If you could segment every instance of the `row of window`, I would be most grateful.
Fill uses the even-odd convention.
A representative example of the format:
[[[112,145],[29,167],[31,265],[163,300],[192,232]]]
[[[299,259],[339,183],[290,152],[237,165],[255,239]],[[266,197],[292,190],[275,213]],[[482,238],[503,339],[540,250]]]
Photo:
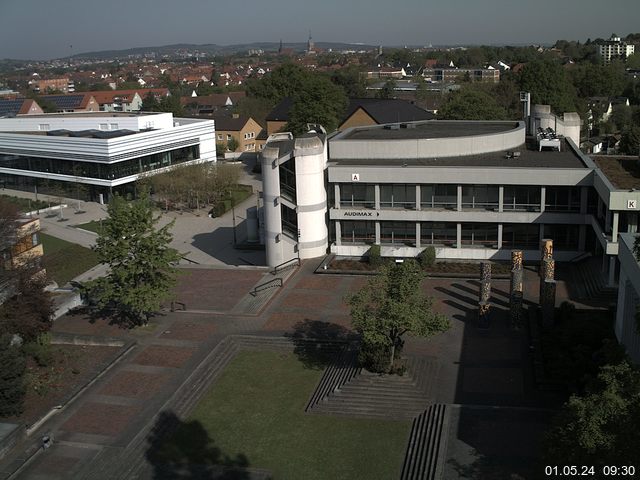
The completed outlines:
[[[504,186],[503,197],[503,210],[521,210],[540,211],[541,203],[541,188],[537,186]],[[463,185],[461,203],[463,209],[497,210],[499,206],[499,187],[494,185]],[[420,208],[456,209],[458,204],[458,186],[449,184],[441,185],[420,185]],[[381,184],[380,189],[380,208],[399,208],[414,209],[416,205],[416,184]],[[545,209],[549,211],[561,211],[580,212],[580,189],[575,187],[546,187],[545,198]],[[375,186],[371,184],[340,184],[340,208],[356,207],[375,208]]]
[[[77,177],[113,180],[178,164],[199,158],[199,146],[195,145],[160,153],[154,154],[110,164],[104,164],[92,162],[12,155],[0,154],[0,167],[14,169],[43,172],[66,175]]]
[[[540,224],[503,224],[502,231],[502,248],[507,249],[513,248],[534,249],[538,248],[540,236]],[[462,223],[461,228],[461,247],[487,248],[498,249],[498,224],[492,223]],[[457,245],[457,224],[453,222],[421,222],[419,224],[420,246],[431,245],[453,247]],[[415,222],[400,222],[380,221],[380,244],[401,244],[414,246],[416,242],[417,227]],[[341,232],[340,237],[342,244],[371,244],[375,242],[375,221],[340,221]],[[554,247],[561,250],[578,250],[579,225],[544,225],[544,237],[554,238]]]

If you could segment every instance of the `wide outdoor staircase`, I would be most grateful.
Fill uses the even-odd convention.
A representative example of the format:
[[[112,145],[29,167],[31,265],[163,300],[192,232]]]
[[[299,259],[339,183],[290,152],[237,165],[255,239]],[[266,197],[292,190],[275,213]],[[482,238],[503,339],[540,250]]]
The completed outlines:
[[[344,362],[327,369],[307,407],[307,412],[340,415],[402,419],[413,418],[432,403],[434,397],[432,386],[436,383],[439,367],[438,361],[432,358],[408,358],[408,371],[403,376],[395,375],[382,375],[366,371],[355,367],[355,357],[350,365]]]
[[[444,446],[448,429],[448,406],[441,404],[433,404],[414,418],[402,470],[401,480],[435,480],[441,478],[443,466],[443,457],[446,450]]]
[[[607,286],[605,275],[601,271],[601,259],[596,257],[586,259],[574,264],[573,275],[576,287],[579,291],[578,298],[583,299],[595,304],[606,307],[617,302],[617,288]]]

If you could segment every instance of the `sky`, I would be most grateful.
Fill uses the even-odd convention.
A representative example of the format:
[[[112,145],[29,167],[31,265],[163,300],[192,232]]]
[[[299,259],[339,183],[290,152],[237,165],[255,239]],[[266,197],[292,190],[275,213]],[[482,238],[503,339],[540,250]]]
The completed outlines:
[[[622,36],[640,31],[640,0],[531,0],[285,0],[39,0],[0,0],[0,58],[27,59],[53,59],[85,52],[167,45],[181,43],[227,45],[256,42],[306,42],[310,32],[315,42],[329,41],[390,46],[411,46],[476,44],[514,45],[519,44],[551,44],[560,39],[584,41],[588,38],[607,38],[614,32]]]

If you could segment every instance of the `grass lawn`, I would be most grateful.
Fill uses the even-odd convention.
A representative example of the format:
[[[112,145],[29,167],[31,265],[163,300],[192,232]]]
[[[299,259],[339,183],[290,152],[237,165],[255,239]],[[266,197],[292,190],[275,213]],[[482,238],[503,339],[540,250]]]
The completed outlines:
[[[50,206],[49,203],[41,200],[37,201],[13,196],[4,195],[0,195],[2,199],[14,205],[18,208],[20,212],[26,213],[27,212],[46,208]]]
[[[75,228],[79,228],[93,232],[97,234],[100,234],[101,226],[101,222],[99,221],[90,221],[90,222],[82,224],[76,225],[74,225]]]
[[[219,458],[245,456],[250,467],[265,468],[271,471],[275,479],[308,480],[319,479],[384,479],[399,478],[411,421],[393,421],[347,418],[304,413],[304,406],[323,372],[305,368],[294,354],[264,351],[240,352],[230,364],[212,389],[204,396],[186,423],[163,446],[157,453],[158,457],[170,462],[186,458],[207,462],[202,451],[221,450]],[[203,445],[202,436],[188,435],[196,421],[203,426],[210,440]]]
[[[96,253],[89,249],[51,236],[43,233],[39,234],[44,251],[43,263],[50,278],[54,280],[59,286],[63,286],[72,279],[98,264],[98,258]]]

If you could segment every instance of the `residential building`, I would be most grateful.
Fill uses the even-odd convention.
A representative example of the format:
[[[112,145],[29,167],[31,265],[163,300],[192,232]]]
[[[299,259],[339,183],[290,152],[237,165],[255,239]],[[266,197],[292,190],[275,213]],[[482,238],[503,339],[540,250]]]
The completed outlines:
[[[97,112],[100,110],[100,106],[94,97],[89,93],[80,93],[76,94],[56,95],[45,95],[41,96],[42,99],[47,101],[56,106],[56,113],[92,112]]]
[[[465,81],[474,81],[494,83],[498,83],[500,79],[500,70],[493,68],[436,68],[427,68],[423,69],[422,76],[429,79],[433,82],[451,83]]]
[[[15,99],[0,99],[0,117],[26,115],[40,114],[44,113],[42,109],[35,100],[24,98],[17,98]]]
[[[52,91],[66,93],[73,93],[75,90],[74,83],[68,78],[57,78],[55,79],[35,79],[30,81],[29,84],[32,90],[37,93],[47,93]]]
[[[109,91],[99,91],[85,92],[88,94],[92,95],[99,106],[100,111],[109,112],[129,112],[141,110],[142,102],[143,100],[137,90],[111,90]]]
[[[355,126],[364,126],[396,122],[408,122],[420,120],[430,120],[435,118],[434,114],[422,109],[406,100],[396,99],[350,98],[344,117],[339,121],[338,131]],[[266,116],[267,130],[267,136],[281,131],[289,121],[289,112],[293,104],[293,99],[286,97]]]
[[[232,138],[236,140],[238,146],[234,152],[238,153],[258,151],[257,143],[257,138],[262,128],[257,122],[250,117],[235,115],[217,115],[213,117],[216,127],[216,143],[227,145]]]
[[[85,185],[84,194],[86,199],[107,201],[112,193],[135,194],[135,180],[143,176],[165,171],[176,165],[185,165],[216,160],[215,141],[215,125],[213,120],[174,118],[171,113],[113,113],[95,112],[35,115],[0,119],[0,183],[9,188],[48,193],[68,191],[75,196],[77,184]]]
[[[241,99],[246,97],[246,92],[229,92],[222,94],[215,94],[204,96],[181,97],[181,104],[193,115],[212,115],[221,110],[230,108],[237,104]]]
[[[608,65],[612,59],[619,59],[626,60],[627,57],[634,54],[635,46],[632,44],[627,43],[621,40],[617,35],[613,34],[610,38],[602,44],[598,45],[598,53],[604,65]]]

